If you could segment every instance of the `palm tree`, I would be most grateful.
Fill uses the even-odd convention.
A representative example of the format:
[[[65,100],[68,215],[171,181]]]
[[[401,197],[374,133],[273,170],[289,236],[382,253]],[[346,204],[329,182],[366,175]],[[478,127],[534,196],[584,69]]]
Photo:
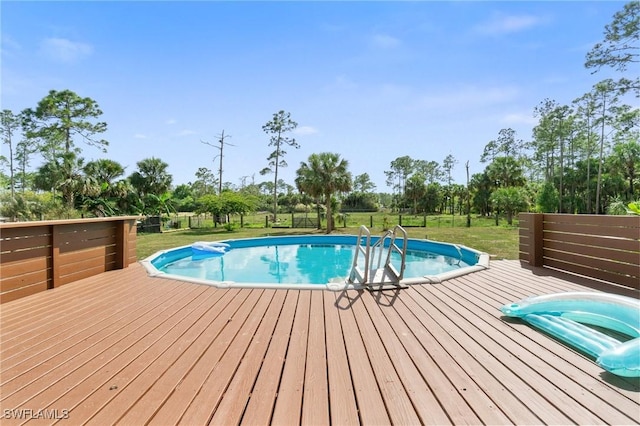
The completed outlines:
[[[111,184],[118,178],[124,175],[125,170],[123,166],[114,160],[108,159],[98,159],[87,163],[84,168],[85,174],[94,177],[98,182]]]
[[[60,190],[63,201],[68,209],[74,209],[76,197],[87,195],[96,195],[99,191],[99,185],[95,179],[91,176],[84,174],[83,170],[84,166],[84,159],[78,158],[75,152],[62,153],[59,157],[48,162],[39,168],[35,180],[35,184],[38,189],[53,191],[55,197],[55,191]]]
[[[87,163],[83,169],[85,179],[90,179],[94,184],[94,191],[90,192],[86,191],[82,193],[81,208],[99,217],[107,216],[111,216],[125,213],[117,207],[122,201],[128,197],[130,192],[133,192],[133,188],[127,179],[115,180],[124,174],[124,167],[117,162],[110,159],[99,159]]]
[[[523,169],[520,163],[512,157],[497,157],[492,163],[487,166],[486,171],[490,179],[494,181],[497,187],[523,186],[525,182]]]
[[[616,144],[613,148],[613,153],[611,157],[612,164],[628,181],[629,186],[627,196],[627,201],[633,201],[634,195],[635,194],[634,183],[639,173],[637,169],[640,164],[640,143],[634,140],[629,140],[629,141]]]
[[[157,158],[151,157],[137,162],[138,171],[135,171],[129,178],[130,182],[137,191],[141,199],[150,194],[159,197],[170,189],[172,181],[172,175],[167,172],[168,164]]]
[[[418,210],[418,200],[423,199],[426,193],[426,188],[424,175],[419,172],[415,173],[407,180],[405,192],[405,197],[412,201],[413,206],[413,214],[417,214]]]
[[[528,205],[526,191],[521,187],[502,187],[494,191],[491,195],[491,202],[496,209],[496,226],[498,223],[498,211],[502,210],[506,213],[508,225],[512,225],[512,219],[515,214],[526,209]]]
[[[296,173],[297,176],[295,180],[297,188],[300,192],[305,193],[317,199],[324,197],[327,217],[327,234],[331,232],[333,228],[332,205],[332,196],[338,192],[347,192],[351,190],[352,182],[351,174],[348,170],[348,161],[340,158],[340,154],[324,152],[310,155],[307,163],[302,162]]]

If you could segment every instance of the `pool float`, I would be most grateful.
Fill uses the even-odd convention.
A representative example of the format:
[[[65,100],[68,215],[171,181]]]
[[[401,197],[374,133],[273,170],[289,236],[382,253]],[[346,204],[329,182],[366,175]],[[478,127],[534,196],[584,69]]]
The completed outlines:
[[[640,300],[608,293],[586,292],[565,292],[526,298],[520,301],[502,306],[500,310],[506,316],[520,318],[537,328],[594,357],[598,365],[611,373],[625,377],[640,377]],[[599,327],[602,332],[591,326]]]
[[[196,242],[191,245],[192,253],[192,258],[203,258],[215,256],[220,256],[226,253],[230,246],[229,244],[217,242]]]

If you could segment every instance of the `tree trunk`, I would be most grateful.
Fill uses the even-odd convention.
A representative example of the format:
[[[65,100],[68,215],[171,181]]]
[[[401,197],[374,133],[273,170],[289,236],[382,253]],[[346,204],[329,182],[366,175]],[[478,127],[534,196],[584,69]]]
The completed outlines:
[[[331,203],[331,197],[327,197],[326,205],[327,225],[327,229],[326,233],[328,234],[332,232],[333,226],[332,214]]]
[[[603,99],[603,103],[602,112],[603,114],[601,130],[600,149],[599,157],[598,174],[597,180],[596,201],[596,209],[595,214],[600,214],[600,200],[601,188],[602,172],[603,154],[603,150],[605,134],[605,121],[606,103],[606,99]]]
[[[275,223],[277,220],[277,211],[278,207],[277,200],[277,182],[278,168],[276,164],[275,173],[274,185],[273,196],[274,200],[273,207],[274,208],[273,215],[273,222]]]

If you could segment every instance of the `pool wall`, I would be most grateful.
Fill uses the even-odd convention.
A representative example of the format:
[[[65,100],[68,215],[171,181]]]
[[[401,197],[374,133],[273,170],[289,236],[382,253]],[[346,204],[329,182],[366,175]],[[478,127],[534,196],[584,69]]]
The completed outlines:
[[[362,288],[366,287],[355,284],[349,284],[345,281],[328,283],[325,285],[311,284],[242,283],[230,281],[214,281],[169,274],[159,271],[163,266],[177,260],[191,255],[191,244],[180,247],[158,252],[139,262],[145,267],[150,276],[179,280],[214,286],[221,288],[239,287],[246,288],[267,288],[282,289],[286,288],[305,289],[326,289],[337,291],[349,288]],[[439,274],[403,279],[400,284],[407,285],[437,283],[473,272],[489,268],[489,255],[465,246],[428,240],[407,239],[407,249],[431,252],[459,259],[470,266]],[[306,235],[297,236],[266,237],[224,240],[220,241],[229,244],[230,249],[262,246],[308,244],[357,245],[358,236],[352,235]],[[373,235],[370,240],[372,245],[381,238]],[[384,246],[388,246],[387,240]],[[402,248],[402,240],[399,245]]]

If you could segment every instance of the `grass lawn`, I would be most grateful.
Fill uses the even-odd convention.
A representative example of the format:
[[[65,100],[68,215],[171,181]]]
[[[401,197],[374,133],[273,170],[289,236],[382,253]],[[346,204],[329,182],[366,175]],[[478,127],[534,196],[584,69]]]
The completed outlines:
[[[509,227],[503,219],[499,226],[495,226],[495,219],[483,218],[472,218],[472,228],[465,227],[466,221],[464,217],[457,216],[452,227],[451,216],[431,217],[427,218],[427,227],[406,227],[409,237],[421,239],[427,238],[431,240],[461,244],[477,250],[489,253],[495,259],[518,259],[518,229],[516,224]],[[294,228],[239,228],[229,231],[222,227],[216,228],[186,229],[162,233],[151,234],[142,233],[137,236],[137,258],[141,260],[158,251],[191,244],[196,241],[211,241],[280,235],[323,234],[324,230]],[[369,227],[369,213],[361,218],[350,216],[347,222],[347,227],[337,223],[338,228],[332,233],[337,234],[350,234],[357,235],[360,223]],[[372,235],[382,234],[382,228],[375,225],[371,230]],[[391,228],[397,221],[398,217],[389,215]]]

